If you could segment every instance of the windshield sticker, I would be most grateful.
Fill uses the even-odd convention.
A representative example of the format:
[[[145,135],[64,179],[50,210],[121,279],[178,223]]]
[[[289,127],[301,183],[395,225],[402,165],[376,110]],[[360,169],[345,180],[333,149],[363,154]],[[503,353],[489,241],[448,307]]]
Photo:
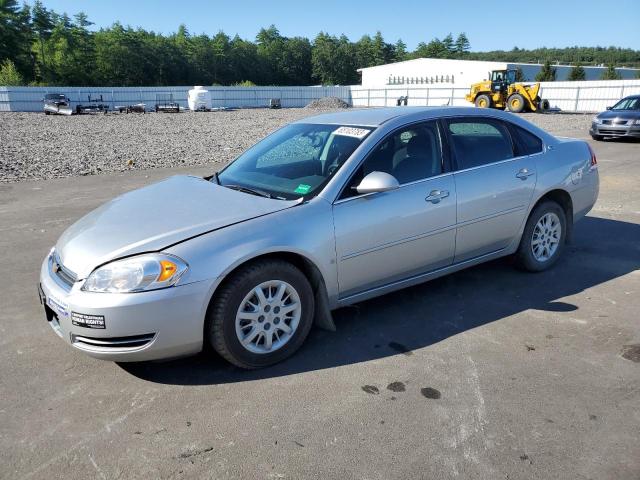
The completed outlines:
[[[293,191],[296,193],[303,194],[303,195],[308,193],[311,189],[311,186],[306,184],[299,184],[295,190]]]
[[[337,129],[333,132],[336,135],[340,135],[352,137],[360,139],[364,138],[371,130],[361,128],[349,127],[342,126]]]

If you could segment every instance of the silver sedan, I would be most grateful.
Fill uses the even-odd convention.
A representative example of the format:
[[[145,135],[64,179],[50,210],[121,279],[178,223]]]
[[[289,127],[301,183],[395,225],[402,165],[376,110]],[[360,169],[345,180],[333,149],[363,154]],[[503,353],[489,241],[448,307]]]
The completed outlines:
[[[118,361],[150,360],[198,353],[207,343],[231,363],[244,368],[264,367],[289,357],[302,345],[313,324],[333,330],[332,310],[447,274],[500,256],[513,255],[519,268],[534,272],[546,270],[559,259],[577,221],[591,209],[598,196],[599,180],[595,155],[585,141],[555,137],[510,113],[469,108],[402,108],[345,111],[316,116],[288,125],[262,140],[217,174],[208,177],[176,176],[116,198],[69,226],[42,264],[39,293],[50,325],[71,346],[97,358]]]

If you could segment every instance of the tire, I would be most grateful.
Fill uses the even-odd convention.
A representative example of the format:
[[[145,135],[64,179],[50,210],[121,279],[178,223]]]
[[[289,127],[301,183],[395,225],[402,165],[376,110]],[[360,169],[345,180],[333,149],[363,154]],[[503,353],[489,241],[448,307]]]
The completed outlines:
[[[44,115],[50,115],[50,112],[48,111],[43,112],[46,114]]]
[[[521,94],[515,93],[508,98],[507,103],[508,108],[510,112],[515,113],[521,113],[525,107],[525,103],[524,98]]]
[[[550,106],[550,104],[548,100],[546,99],[540,99],[538,102],[538,112],[543,113],[549,110]]]
[[[475,106],[478,108],[490,108],[492,107],[492,103],[491,99],[488,95],[484,94],[483,94],[476,96],[475,102]]]
[[[515,257],[517,266],[525,271],[538,272],[546,270],[555,264],[561,256],[565,244],[567,228],[565,212],[560,205],[552,201],[545,201],[534,208],[528,219]],[[556,231],[556,235],[544,231]],[[558,225],[560,231],[557,231],[554,222]],[[537,241],[537,247],[534,247],[533,241]],[[544,226],[544,217],[548,222]]]
[[[265,367],[282,361],[296,352],[305,340],[313,323],[314,309],[314,297],[310,284],[302,272],[289,263],[278,260],[262,260],[241,268],[230,276],[215,295],[209,308],[205,333],[212,348],[229,362],[241,368],[250,369]],[[278,310],[292,307],[298,305],[294,310],[283,314]],[[281,286],[284,290],[283,301],[277,301]],[[259,288],[265,298],[261,301],[255,293]],[[247,340],[247,346],[243,345],[240,338],[243,334]],[[270,334],[272,343],[267,349],[267,338]],[[288,333],[282,327],[289,327],[292,332]],[[242,318],[242,313],[253,318]],[[250,305],[253,311],[245,310]],[[271,303],[267,300],[273,296]]]
[[[601,141],[605,138],[601,135],[593,134],[591,136],[593,140],[597,141]]]

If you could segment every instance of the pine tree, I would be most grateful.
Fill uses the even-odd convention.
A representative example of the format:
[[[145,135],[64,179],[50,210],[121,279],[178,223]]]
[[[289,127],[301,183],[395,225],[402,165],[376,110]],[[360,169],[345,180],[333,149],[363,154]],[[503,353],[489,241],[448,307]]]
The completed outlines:
[[[14,64],[16,69],[22,76],[29,77],[33,77],[33,68],[31,58],[32,33],[30,21],[31,14],[29,6],[25,5],[21,8],[16,0],[0,0],[0,63],[7,59]]]
[[[394,61],[398,62],[406,60],[408,57],[406,46],[406,44],[400,39],[399,39],[394,46]]]
[[[568,80],[571,81],[581,81],[586,79],[586,76],[584,68],[582,67],[580,63],[579,63],[573,67],[570,72],[568,76]]]
[[[465,55],[470,49],[470,43],[465,33],[463,32],[458,35],[458,36],[455,42],[455,50],[458,55],[461,56]]]
[[[45,55],[45,42],[50,37],[55,24],[54,19],[54,14],[45,8],[40,0],[36,0],[32,9],[32,19],[33,29],[38,39],[39,44],[40,64],[40,78],[46,82],[48,79],[48,72],[47,59]]]
[[[603,73],[601,77],[602,80],[617,80],[621,79],[621,75],[617,72],[613,64],[609,64],[606,69]],[[640,78],[640,72],[638,72],[638,78]]]
[[[539,82],[548,81],[555,81],[556,77],[556,69],[552,67],[550,61],[546,60],[544,64],[539,73],[536,75],[535,80]]]
[[[449,57],[456,52],[456,47],[451,33],[450,33],[441,41],[445,51],[444,54],[445,57]]]

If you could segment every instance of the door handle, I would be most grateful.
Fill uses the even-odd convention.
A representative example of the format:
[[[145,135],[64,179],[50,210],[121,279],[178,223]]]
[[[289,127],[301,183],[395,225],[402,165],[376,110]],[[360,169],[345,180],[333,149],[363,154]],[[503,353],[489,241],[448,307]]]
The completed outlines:
[[[449,196],[449,191],[445,190],[432,190],[429,195],[425,199],[425,201],[435,204],[439,203],[441,200]]]
[[[524,181],[525,180],[529,177],[535,174],[535,172],[530,171],[526,168],[522,168],[516,175],[517,178],[519,178]]]

